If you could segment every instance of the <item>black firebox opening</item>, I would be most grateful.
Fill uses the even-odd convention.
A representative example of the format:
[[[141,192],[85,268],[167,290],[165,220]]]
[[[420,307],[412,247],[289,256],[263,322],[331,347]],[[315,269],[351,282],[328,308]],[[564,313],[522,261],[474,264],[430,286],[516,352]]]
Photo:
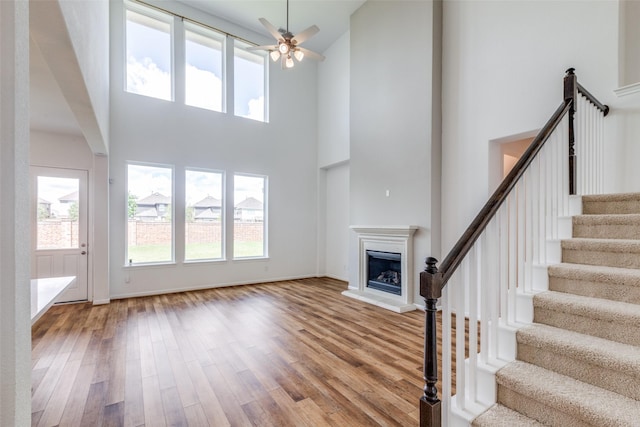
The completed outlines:
[[[368,273],[367,287],[397,295],[401,295],[401,254],[386,252],[366,250]]]

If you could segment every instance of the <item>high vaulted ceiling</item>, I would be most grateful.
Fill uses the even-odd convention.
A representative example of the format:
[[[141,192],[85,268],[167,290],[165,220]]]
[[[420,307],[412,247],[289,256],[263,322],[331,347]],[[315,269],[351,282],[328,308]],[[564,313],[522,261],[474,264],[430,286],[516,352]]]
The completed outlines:
[[[61,90],[37,46],[31,42],[31,63],[30,67],[31,87],[30,101],[31,107],[31,129],[64,134],[81,135],[82,131]],[[304,43],[304,47],[322,53],[338,38],[349,29],[350,15],[363,4],[365,0],[289,0],[289,29],[292,33],[297,34],[312,25],[318,25],[320,32]],[[286,0],[178,0],[187,5],[263,35],[268,39],[272,37],[257,19],[265,18],[278,28],[285,28],[287,21]]]
[[[315,24],[320,28],[320,32],[305,42],[304,46],[315,51],[322,53],[339,37],[347,31],[349,27],[350,15],[363,4],[365,0],[289,0],[289,29],[294,35]],[[286,22],[287,0],[178,0],[190,6],[226,20],[271,38],[269,34],[258,20],[260,18],[265,18],[277,28],[286,28]]]

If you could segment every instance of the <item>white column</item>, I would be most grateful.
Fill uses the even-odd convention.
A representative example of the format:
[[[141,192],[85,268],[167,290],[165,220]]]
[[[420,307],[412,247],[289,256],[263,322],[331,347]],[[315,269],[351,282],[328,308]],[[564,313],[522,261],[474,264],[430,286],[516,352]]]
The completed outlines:
[[[30,367],[31,335],[30,308],[29,191],[28,179],[29,161],[29,6],[28,0],[1,0],[0,5],[0,332],[0,426],[25,426],[31,423]]]

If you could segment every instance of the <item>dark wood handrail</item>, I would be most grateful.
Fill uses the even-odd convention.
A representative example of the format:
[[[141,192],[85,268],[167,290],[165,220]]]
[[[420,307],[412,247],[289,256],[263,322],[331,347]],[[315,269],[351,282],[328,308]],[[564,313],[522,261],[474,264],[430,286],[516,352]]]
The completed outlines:
[[[590,102],[602,112],[605,117],[607,116],[610,110],[608,106],[603,104],[585,88],[579,83],[577,83],[577,88],[579,93],[586,97]]]
[[[606,116],[609,111],[609,107],[601,103],[578,82],[573,68],[569,68],[564,79],[564,100],[531,143],[527,149],[484,206],[442,262],[439,270],[436,265],[438,261],[432,257],[427,257],[425,270],[420,273],[420,293],[425,301],[425,317],[424,382],[423,395],[420,400],[420,427],[439,427],[441,423],[441,403],[437,393],[437,332],[436,323],[437,301],[442,296],[442,290],[497,212],[551,135],[566,116],[568,116],[569,186],[569,194],[575,194],[576,186],[576,166],[574,118],[576,99],[578,93],[582,94]]]
[[[537,154],[568,112],[571,106],[571,101],[563,101],[530,145],[481,210],[440,265],[439,270],[442,274],[441,290],[443,288],[500,207],[504,202],[512,189],[535,158]]]

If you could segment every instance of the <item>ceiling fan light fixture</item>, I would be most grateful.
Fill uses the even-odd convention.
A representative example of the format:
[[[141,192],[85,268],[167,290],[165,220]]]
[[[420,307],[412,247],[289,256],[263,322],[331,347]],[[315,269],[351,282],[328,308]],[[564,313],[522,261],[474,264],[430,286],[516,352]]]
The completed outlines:
[[[278,47],[279,52],[284,55],[288,54],[290,50],[290,48],[288,44],[284,43],[280,43]]]
[[[287,24],[285,29],[278,29],[265,18],[259,18],[259,20],[265,28],[275,39],[277,44],[273,45],[254,46],[249,50],[263,50],[268,51],[270,56],[274,62],[280,60],[282,69],[294,67],[295,63],[294,59],[299,62],[306,57],[316,60],[321,61],[325,59],[322,55],[307,49],[298,46],[319,32],[319,28],[315,25],[313,25],[295,35],[289,31],[289,0],[286,0],[286,12]]]
[[[294,62],[290,55],[288,55],[286,59],[285,64],[286,68],[293,68],[294,66]]]

